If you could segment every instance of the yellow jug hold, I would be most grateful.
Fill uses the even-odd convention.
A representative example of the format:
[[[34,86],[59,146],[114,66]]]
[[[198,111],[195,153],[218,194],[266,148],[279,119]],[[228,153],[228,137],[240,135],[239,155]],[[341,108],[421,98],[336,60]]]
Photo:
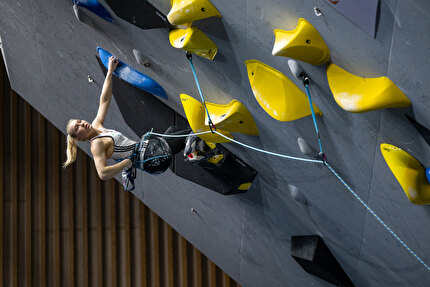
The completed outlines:
[[[410,201],[411,202],[418,205],[425,205],[430,204],[430,185],[427,181],[424,167],[415,158],[405,151],[393,145],[385,143],[380,144],[381,152],[388,166],[401,186]]]
[[[387,77],[371,78],[365,78],[354,75],[346,71],[331,62],[327,68],[327,77],[329,85],[335,100],[341,108],[349,112],[358,113],[387,108],[391,108],[406,107],[411,105],[410,101],[402,91]]]
[[[279,29],[274,29],[275,36],[275,40],[272,52],[272,55],[288,57],[303,61],[315,65],[320,65],[326,62],[330,57],[330,52],[325,42],[317,30],[304,18],[300,18],[295,29],[291,31],[287,31]]]
[[[248,60],[244,62],[247,68],[249,81],[254,95],[257,101],[264,110],[273,118],[280,121],[292,121],[311,115],[311,111],[307,97],[291,80],[279,71],[257,60]],[[313,107],[316,114],[322,116],[321,110],[313,103]]]
[[[213,5],[210,1],[206,0],[171,0],[172,7],[170,11],[167,16],[168,20],[174,26],[188,24],[201,19],[212,17],[221,17],[220,13]]]
[[[176,48],[185,50],[186,51],[205,58],[211,60],[213,60],[217,52],[217,48],[216,44],[199,29],[196,27],[192,27],[185,29],[175,29],[169,32],[169,39],[172,46]]]

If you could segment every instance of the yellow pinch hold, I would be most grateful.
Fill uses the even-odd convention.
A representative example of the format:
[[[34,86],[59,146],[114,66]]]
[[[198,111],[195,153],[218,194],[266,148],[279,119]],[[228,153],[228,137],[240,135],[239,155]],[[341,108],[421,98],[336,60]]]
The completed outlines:
[[[292,58],[315,65],[320,65],[328,61],[330,57],[329,49],[318,31],[304,18],[300,18],[295,29],[291,31],[287,31],[279,29],[274,29],[275,37],[275,41],[271,55],[288,57]]]
[[[210,129],[205,123],[205,115],[206,113],[203,105],[198,101],[192,97],[188,95],[184,94],[180,94],[180,98],[188,121],[192,130],[195,133],[210,131]],[[230,142],[230,140],[226,139],[220,135],[211,133],[207,133],[199,136],[202,140],[213,143],[217,143]],[[229,132],[218,129],[217,131],[226,136],[233,139],[233,136]]]
[[[217,52],[217,48],[216,44],[199,29],[196,27],[192,27],[185,29],[175,29],[169,32],[169,39],[172,46],[179,49],[182,49],[189,52],[208,59],[213,60]]]
[[[249,190],[250,186],[251,188],[252,182],[247,182],[249,183],[244,183],[240,185],[237,189],[240,190]]]
[[[371,78],[365,78],[354,75],[331,63],[327,69],[327,77],[329,85],[335,100],[341,108],[349,112],[358,113],[387,108],[391,108],[406,107],[411,105],[410,101],[402,91],[387,77]]]
[[[181,25],[192,22],[198,20],[215,16],[216,17],[222,17],[219,11],[207,0],[171,0],[172,7],[170,11],[167,16],[169,22],[173,25]]]
[[[217,164],[224,158],[224,155],[222,154],[217,154],[219,155],[215,155],[207,159],[207,162],[211,163],[216,165]]]
[[[402,187],[408,198],[413,203],[419,205],[425,205],[430,204],[430,184],[427,182],[424,167],[412,156],[403,150],[390,144],[383,143],[380,146],[382,154],[388,166]]]
[[[232,100],[228,105],[222,105],[206,102],[206,105],[210,115],[213,123],[217,129],[225,130],[231,132],[238,132],[243,133],[249,135],[258,135],[259,133],[258,129],[254,120],[248,109],[240,102],[236,100]],[[205,123],[208,126],[209,121],[206,114]]]
[[[279,71],[257,60],[247,60],[245,62],[251,87],[254,95],[261,107],[271,116],[277,120],[282,121],[292,121],[311,115],[311,111],[307,97],[291,80]],[[313,103],[313,107],[316,114],[322,116],[321,110]]]

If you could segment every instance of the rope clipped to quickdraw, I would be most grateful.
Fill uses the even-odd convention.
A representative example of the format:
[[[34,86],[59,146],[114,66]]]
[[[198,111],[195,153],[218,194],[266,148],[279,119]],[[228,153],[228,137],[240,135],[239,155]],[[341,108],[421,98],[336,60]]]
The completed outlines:
[[[355,197],[375,218],[406,250],[414,257],[430,272],[430,267],[396,234],[391,229],[351,188],[343,179],[327,162],[325,155],[323,154],[322,160],[309,159],[296,157],[277,153],[268,151],[253,147],[228,137],[217,131],[215,131],[216,134],[233,142],[249,149],[271,155],[292,160],[295,160],[312,163],[321,163],[328,167],[329,169],[337,178],[351,193]],[[157,133],[152,132],[152,130],[146,134],[147,136],[154,135],[164,137],[185,137],[189,135],[168,135]],[[194,135],[198,135],[210,133],[209,130],[205,132],[197,133]]]
[[[327,160],[327,159],[323,151],[322,146],[321,140],[317,124],[315,114],[313,107],[313,105],[309,89],[309,77],[307,76],[305,76],[303,80],[303,83],[305,87],[312,115],[312,117],[316,133],[318,141],[319,146],[319,150],[320,150],[319,154],[321,157],[324,164],[326,164]]]
[[[273,152],[260,149],[246,144],[233,139],[233,138],[228,137],[221,133],[217,131],[213,132],[219,135],[224,138],[229,140],[230,141],[238,144],[249,149],[263,153],[269,154],[270,155],[288,159],[301,161],[315,163],[323,163],[323,161],[315,159],[309,159],[297,157],[292,156]],[[186,137],[190,135],[168,135],[152,132],[150,133],[153,135],[164,137]],[[196,133],[192,135],[199,135],[206,134],[210,133],[210,131],[205,131],[207,132]]]
[[[153,128],[151,128],[151,130],[145,134],[142,138],[144,141],[149,139],[153,132]]]
[[[209,125],[211,132],[249,149],[271,155],[288,159],[302,161],[312,163],[321,163],[329,168],[329,169],[338,179],[353,195],[375,218],[403,247],[425,267],[430,272],[430,267],[395,233],[391,229],[349,186],[337,172],[328,164],[327,159],[323,151],[321,140],[316,120],[315,114],[309,89],[309,78],[306,74],[303,79],[303,83],[305,87],[310,106],[311,111],[319,146],[321,160],[306,159],[268,151],[253,147],[230,138],[217,131],[210,118],[210,116],[206,106],[194,68],[191,54],[187,51],[187,58],[189,59],[191,68],[201,97],[209,120]],[[171,135],[166,135],[153,133],[152,130],[145,135],[149,136],[152,134],[160,136],[165,136],[169,137]],[[209,133],[209,131],[196,134],[196,135],[201,134]],[[214,130],[210,127],[213,125]]]
[[[198,90],[203,104],[208,118],[208,124],[211,132],[215,134],[216,128],[211,119],[206,105],[205,100],[202,93],[199,83],[194,67],[192,60],[192,54],[188,52],[186,54],[187,59],[189,60],[190,64],[193,74]]]

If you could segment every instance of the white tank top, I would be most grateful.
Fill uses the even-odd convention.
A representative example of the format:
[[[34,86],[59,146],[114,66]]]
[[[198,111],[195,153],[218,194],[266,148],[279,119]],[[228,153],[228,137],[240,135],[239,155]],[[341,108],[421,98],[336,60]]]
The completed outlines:
[[[129,139],[119,132],[111,129],[104,129],[101,134],[97,135],[90,140],[92,141],[97,138],[108,137],[112,138],[112,139],[114,143],[114,150],[112,155],[112,159],[116,160],[119,159],[123,159],[128,157],[131,156],[135,147],[136,143],[135,141]]]

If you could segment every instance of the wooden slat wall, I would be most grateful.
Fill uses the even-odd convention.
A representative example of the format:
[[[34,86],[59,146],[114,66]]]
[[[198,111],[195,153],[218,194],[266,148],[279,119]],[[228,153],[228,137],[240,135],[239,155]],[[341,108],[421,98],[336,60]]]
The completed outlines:
[[[147,207],[131,194],[123,191],[121,185],[114,180],[104,181],[99,180],[92,161],[84,152],[78,151],[78,161],[66,170],[60,169],[65,157],[65,137],[51,124],[14,92],[10,88],[3,62],[0,60],[0,156],[0,286],[131,286],[215,286],[236,287],[236,283]]]

